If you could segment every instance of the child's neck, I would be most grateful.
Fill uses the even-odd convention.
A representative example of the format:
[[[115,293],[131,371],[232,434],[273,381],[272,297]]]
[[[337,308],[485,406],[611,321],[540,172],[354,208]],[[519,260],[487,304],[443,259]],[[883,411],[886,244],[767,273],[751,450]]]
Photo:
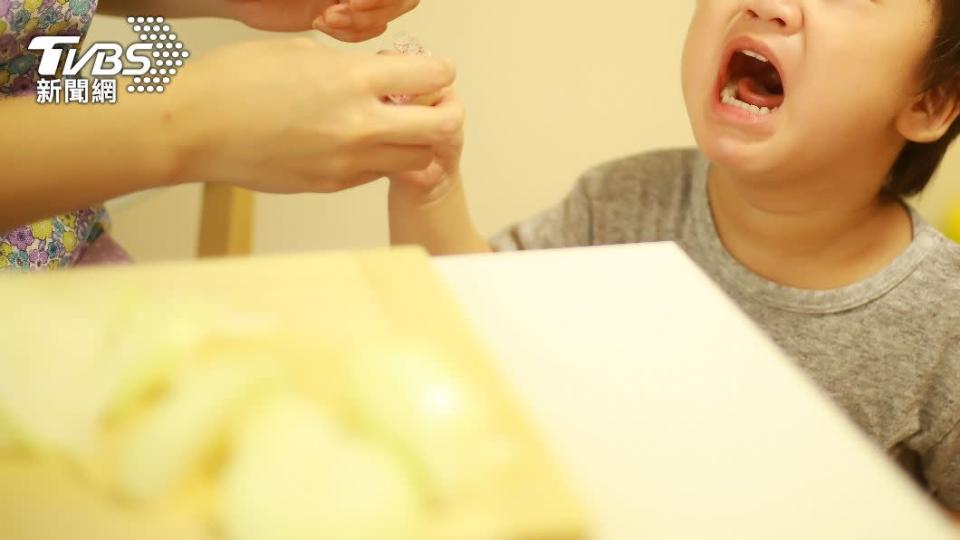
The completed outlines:
[[[858,185],[847,175],[843,182],[831,178],[805,179],[790,181],[745,181],[714,165],[709,174],[709,196],[718,234],[726,247],[736,259],[756,273],[772,281],[796,288],[820,290],[834,289],[860,281],[875,274],[891,263],[911,243],[913,232],[909,213],[899,201],[885,199],[877,195],[861,195],[879,192],[879,182],[872,182],[877,189],[869,189],[869,179]]]

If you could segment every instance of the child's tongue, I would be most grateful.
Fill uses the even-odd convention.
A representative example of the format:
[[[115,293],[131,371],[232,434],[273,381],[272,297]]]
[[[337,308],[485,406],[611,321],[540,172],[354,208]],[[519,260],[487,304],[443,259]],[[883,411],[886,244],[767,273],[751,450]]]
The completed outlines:
[[[745,76],[738,80],[737,87],[738,99],[761,108],[765,107],[772,110],[779,107],[783,104],[784,98],[782,93],[778,94],[772,93],[756,76]]]

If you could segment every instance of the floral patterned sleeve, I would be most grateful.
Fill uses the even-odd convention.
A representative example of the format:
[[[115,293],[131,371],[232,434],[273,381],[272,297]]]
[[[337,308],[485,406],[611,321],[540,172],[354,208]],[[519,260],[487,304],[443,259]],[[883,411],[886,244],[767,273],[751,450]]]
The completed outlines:
[[[96,0],[0,0],[0,99],[35,96],[40,51],[29,51],[28,46],[33,38],[40,35],[85,36],[96,8]],[[103,207],[94,207],[65,214],[0,233],[0,270],[33,270],[54,269],[73,265],[82,257],[84,250],[110,226],[108,217]]]
[[[44,269],[52,270],[74,265],[84,253],[85,247],[91,245],[104,231],[109,222],[109,217],[102,208],[94,208],[66,214],[32,224],[19,227],[0,236],[0,271],[19,270],[24,271]]]

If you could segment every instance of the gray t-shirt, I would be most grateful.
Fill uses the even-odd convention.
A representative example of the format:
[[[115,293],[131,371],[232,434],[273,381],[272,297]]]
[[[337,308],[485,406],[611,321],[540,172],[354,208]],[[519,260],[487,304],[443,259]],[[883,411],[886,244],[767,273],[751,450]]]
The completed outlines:
[[[600,166],[586,173],[561,204],[496,236],[491,242],[496,250],[538,249],[664,241],[675,241],[793,358],[836,400],[867,433],[902,464],[948,508],[960,511],[960,246],[948,240],[913,211],[914,239],[911,245],[883,271],[863,281],[835,290],[815,291],[790,288],[761,278],[734,259],[717,235],[707,193],[708,160],[696,150],[673,150],[639,155]]]

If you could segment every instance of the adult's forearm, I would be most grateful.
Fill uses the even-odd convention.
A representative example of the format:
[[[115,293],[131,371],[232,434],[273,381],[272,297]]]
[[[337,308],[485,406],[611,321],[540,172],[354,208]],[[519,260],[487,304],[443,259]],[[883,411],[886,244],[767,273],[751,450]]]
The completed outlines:
[[[226,17],[226,0],[99,0],[97,10],[98,14],[112,15],[124,17],[134,15],[143,15],[160,16],[172,18],[209,17]]]
[[[40,219],[99,203],[118,196],[176,182],[179,157],[172,113],[163,109],[164,97],[126,95],[114,105],[39,105],[31,98],[12,98],[0,101],[0,117],[9,128],[0,131],[0,231]]]

